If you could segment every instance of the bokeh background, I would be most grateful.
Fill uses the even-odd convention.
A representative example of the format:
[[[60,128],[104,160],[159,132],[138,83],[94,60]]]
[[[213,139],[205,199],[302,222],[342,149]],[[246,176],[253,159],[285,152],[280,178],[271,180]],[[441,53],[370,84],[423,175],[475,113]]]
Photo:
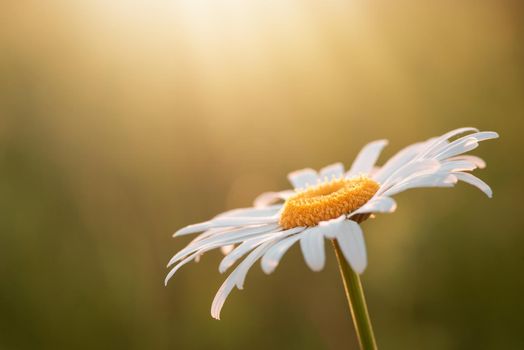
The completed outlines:
[[[523,220],[524,10],[522,1],[439,1],[289,0],[19,1],[3,0],[0,7],[0,349],[358,349],[332,251],[323,273],[313,273],[305,266],[298,247],[294,247],[274,274],[267,277],[256,264],[247,278],[245,291],[234,291],[223,308],[222,321],[212,320],[209,313],[212,298],[225,277],[217,272],[220,252],[208,253],[200,263],[184,267],[167,287],[162,286],[168,259],[190,239],[170,237],[176,229],[234,207],[247,206],[260,191],[287,189],[286,172],[308,166],[317,168],[335,161],[351,162],[362,145],[378,137],[391,140],[382,161],[405,145],[466,125],[500,132],[501,139],[484,143],[474,152],[488,160],[488,168],[476,173],[495,189],[492,201],[479,191],[462,183],[452,190],[418,190],[398,195],[398,212],[365,222],[370,264],[363,278],[379,344],[382,349],[524,349],[524,224]]]

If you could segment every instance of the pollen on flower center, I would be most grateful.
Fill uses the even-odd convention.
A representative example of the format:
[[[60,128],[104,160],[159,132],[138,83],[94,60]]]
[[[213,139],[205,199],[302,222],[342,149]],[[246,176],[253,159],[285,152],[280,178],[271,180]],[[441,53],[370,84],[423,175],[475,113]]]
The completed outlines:
[[[344,214],[349,214],[363,205],[372,198],[379,188],[379,184],[373,180],[364,176],[347,179],[336,179],[313,186],[297,193],[286,200],[279,221],[280,226],[286,229],[302,226],[314,226],[321,222],[339,217]]]

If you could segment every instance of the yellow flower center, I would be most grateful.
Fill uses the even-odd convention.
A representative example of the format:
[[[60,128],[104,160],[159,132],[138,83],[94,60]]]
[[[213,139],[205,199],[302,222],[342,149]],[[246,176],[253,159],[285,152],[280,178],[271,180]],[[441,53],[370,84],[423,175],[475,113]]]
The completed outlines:
[[[349,179],[336,179],[313,186],[299,192],[288,198],[284,204],[283,210],[280,217],[279,224],[285,229],[303,226],[314,226],[323,221],[337,218],[344,214],[348,214],[359,208],[372,198],[379,188],[379,184],[373,180],[365,176],[362,176]]]

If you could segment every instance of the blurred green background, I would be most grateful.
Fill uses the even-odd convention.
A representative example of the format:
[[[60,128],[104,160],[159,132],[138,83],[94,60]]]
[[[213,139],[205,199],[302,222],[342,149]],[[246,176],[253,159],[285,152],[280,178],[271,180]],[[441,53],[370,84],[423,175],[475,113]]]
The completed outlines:
[[[500,132],[500,140],[483,143],[474,153],[486,159],[489,167],[476,173],[493,187],[495,197],[490,201],[479,191],[462,183],[452,190],[417,190],[398,195],[398,212],[365,222],[370,264],[363,278],[379,344],[382,349],[524,349],[524,228],[523,215],[524,41],[522,1],[307,1],[291,0],[23,1],[5,0],[0,3],[0,349],[358,349],[332,251],[323,273],[312,273],[304,263],[298,247],[293,248],[273,275],[265,277],[257,264],[248,275],[245,291],[234,291],[223,308],[222,321],[211,320],[209,309],[214,295],[225,277],[217,272],[220,251],[205,255],[200,263],[184,267],[166,289],[163,285],[167,262],[190,238],[171,239],[174,230],[231,208],[248,205],[260,191],[287,189],[286,172],[308,166],[317,168],[335,161],[351,162],[363,144],[380,137],[391,140],[382,161],[407,144],[467,125]]]

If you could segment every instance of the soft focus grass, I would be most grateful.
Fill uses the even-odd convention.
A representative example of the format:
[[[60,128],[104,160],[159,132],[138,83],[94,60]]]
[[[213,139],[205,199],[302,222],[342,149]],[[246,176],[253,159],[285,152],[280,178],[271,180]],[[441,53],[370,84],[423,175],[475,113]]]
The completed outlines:
[[[256,265],[248,277],[245,290],[232,292],[219,323],[208,315],[212,298],[225,277],[217,272],[220,253],[212,253],[181,270],[166,289],[163,285],[166,261],[188,241],[169,237],[175,229],[237,206],[247,206],[260,191],[286,189],[285,173],[304,166],[319,167],[334,161],[350,162],[364,143],[384,136],[391,141],[382,160],[405,145],[465,125],[500,132],[501,139],[484,143],[475,153],[488,160],[488,168],[476,173],[494,188],[493,200],[463,183],[452,189],[411,191],[398,196],[398,212],[365,222],[370,263],[363,280],[379,346],[388,349],[523,349],[524,311],[522,185],[524,71],[522,5],[513,1],[447,2],[434,3],[406,0],[396,3],[284,1],[270,2],[201,1],[191,2],[5,2],[0,5],[0,340],[1,349],[324,349],[357,348],[332,251],[323,273],[309,272],[295,246],[272,276],[266,277]]]

